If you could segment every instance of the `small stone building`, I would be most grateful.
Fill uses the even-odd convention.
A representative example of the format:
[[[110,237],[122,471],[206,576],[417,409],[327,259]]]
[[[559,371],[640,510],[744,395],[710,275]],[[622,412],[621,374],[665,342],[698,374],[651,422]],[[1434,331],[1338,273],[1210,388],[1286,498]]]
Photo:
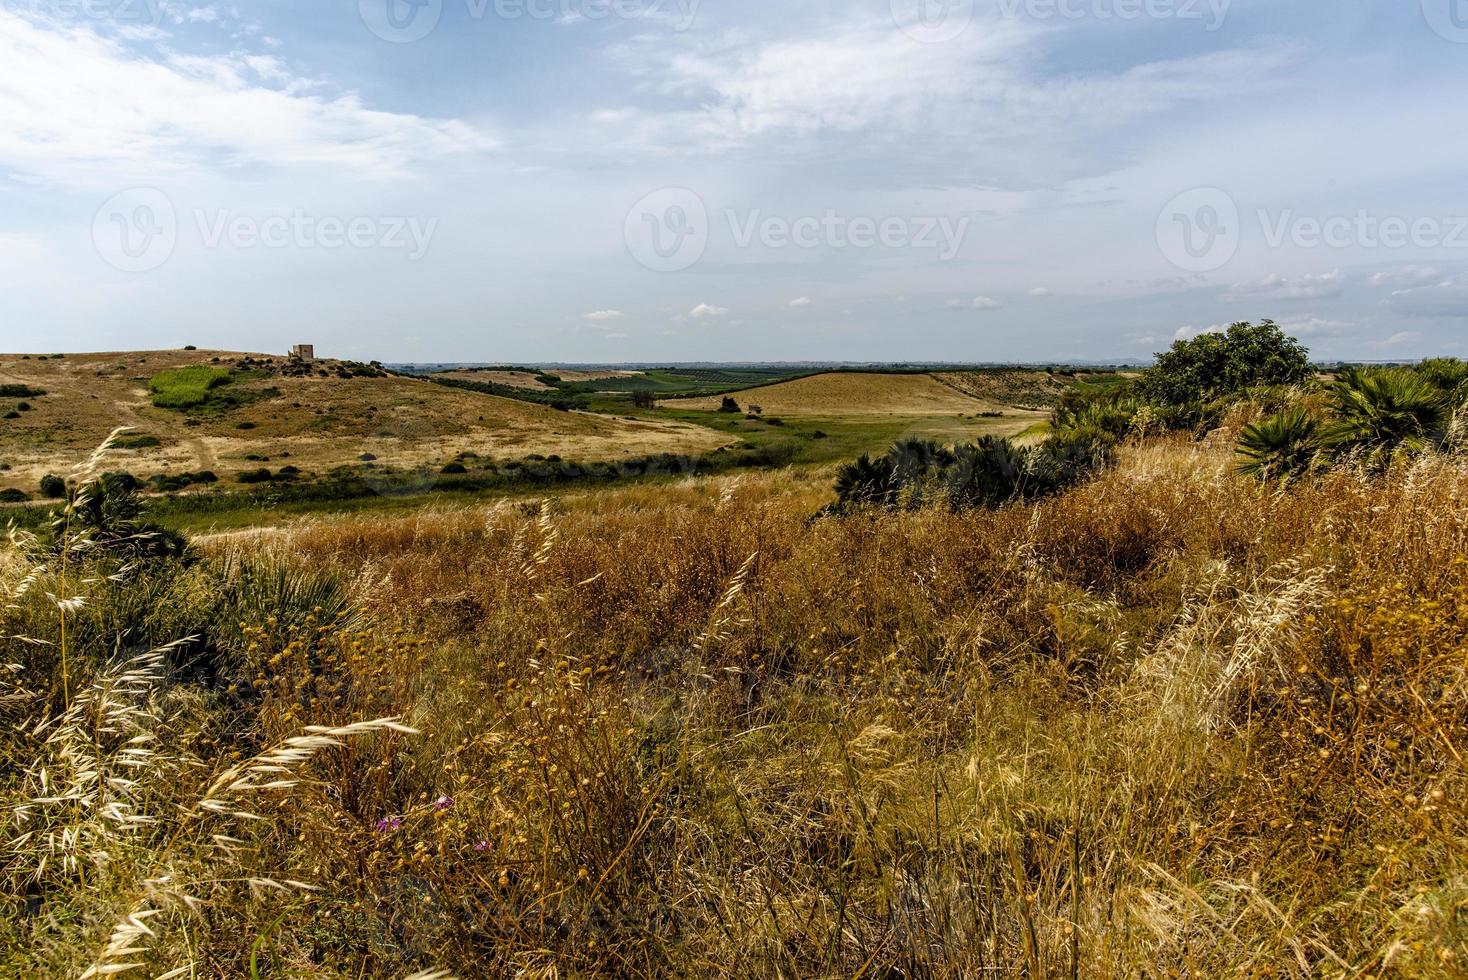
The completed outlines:
[[[314,345],[308,344],[299,344],[292,346],[289,356],[308,361],[314,360]]]

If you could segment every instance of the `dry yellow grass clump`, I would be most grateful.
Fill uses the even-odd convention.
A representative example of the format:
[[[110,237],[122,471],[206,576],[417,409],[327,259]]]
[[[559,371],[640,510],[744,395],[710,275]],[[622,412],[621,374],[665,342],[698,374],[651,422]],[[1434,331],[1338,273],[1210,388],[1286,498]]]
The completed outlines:
[[[307,523],[247,548],[235,538],[188,567],[120,573],[90,552],[7,564],[5,716],[4,975],[72,975],[88,969],[175,975],[402,976],[431,968],[480,977],[1462,976],[1465,941],[1465,667],[1468,639],[1468,464],[1437,456],[1373,479],[1340,470],[1281,493],[1233,475],[1226,451],[1180,439],[1124,446],[1119,467],[1053,500],[989,512],[868,513],[810,521],[829,496],[823,484],[786,473],[691,481],[564,498]],[[132,667],[131,648],[200,635]]]

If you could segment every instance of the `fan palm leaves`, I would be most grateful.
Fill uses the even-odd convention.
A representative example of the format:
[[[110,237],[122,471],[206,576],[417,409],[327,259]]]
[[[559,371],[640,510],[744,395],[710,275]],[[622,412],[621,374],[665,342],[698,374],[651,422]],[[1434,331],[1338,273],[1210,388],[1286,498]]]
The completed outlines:
[[[1302,406],[1293,406],[1254,424],[1246,426],[1240,436],[1236,452],[1239,458],[1238,471],[1261,479],[1287,482],[1307,472],[1318,464],[1323,449],[1322,430],[1319,420]]]
[[[1438,446],[1444,437],[1449,411],[1441,389],[1416,372],[1400,369],[1345,371],[1332,390],[1331,407],[1336,420],[1327,436],[1338,454],[1355,456],[1370,466],[1381,466],[1399,454],[1421,452]]]

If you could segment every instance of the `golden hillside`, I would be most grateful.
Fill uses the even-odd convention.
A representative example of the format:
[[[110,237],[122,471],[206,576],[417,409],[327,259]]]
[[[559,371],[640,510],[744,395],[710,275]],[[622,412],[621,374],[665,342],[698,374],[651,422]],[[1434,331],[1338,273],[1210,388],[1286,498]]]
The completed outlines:
[[[831,372],[736,392],[732,396],[743,409],[754,403],[769,415],[896,415],[911,416],[971,414],[1001,408],[998,402],[978,399],[927,374]],[[711,397],[668,401],[671,407],[717,411],[723,398]]]
[[[42,474],[69,472],[114,428],[128,425],[138,446],[117,456],[115,465],[139,476],[210,469],[222,479],[267,459],[319,474],[370,453],[380,465],[401,466],[441,463],[461,452],[513,459],[536,453],[580,461],[611,460],[658,452],[703,452],[727,443],[728,438],[701,427],[673,421],[635,421],[571,412],[397,376],[350,376],[351,365],[325,359],[310,363],[308,374],[281,357],[227,351],[178,351],[72,354],[59,358],[0,354],[0,386],[25,386],[47,394],[0,397],[0,466],[0,486],[34,491]],[[231,372],[234,379],[220,389],[224,403],[187,411],[155,406],[148,385],[161,372],[197,366]]]

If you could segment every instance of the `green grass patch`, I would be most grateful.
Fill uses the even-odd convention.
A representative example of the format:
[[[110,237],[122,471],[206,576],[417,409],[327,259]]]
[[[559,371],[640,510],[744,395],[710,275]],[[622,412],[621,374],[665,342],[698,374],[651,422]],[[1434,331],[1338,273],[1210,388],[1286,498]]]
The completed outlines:
[[[204,407],[217,399],[218,390],[232,383],[233,379],[230,371],[204,366],[196,366],[160,372],[147,381],[154,406],[182,411]]]

